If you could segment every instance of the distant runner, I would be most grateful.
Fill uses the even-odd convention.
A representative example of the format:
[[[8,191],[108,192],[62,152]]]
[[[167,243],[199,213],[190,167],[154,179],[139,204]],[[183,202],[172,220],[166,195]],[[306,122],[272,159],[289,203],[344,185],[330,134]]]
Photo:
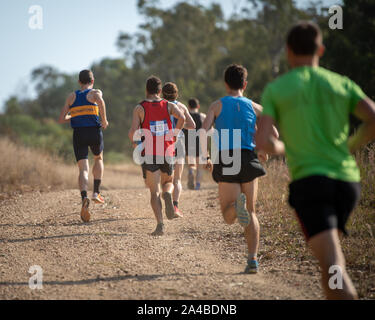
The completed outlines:
[[[151,205],[157,221],[157,225],[155,230],[151,235],[164,235],[164,227],[159,184],[161,183],[162,193],[162,197],[165,203],[165,211],[168,219],[172,219],[176,217],[172,199],[173,187],[174,140],[176,135],[183,126],[185,121],[185,117],[182,111],[175,104],[160,98],[162,90],[162,84],[160,79],[154,76],[147,78],[146,87],[146,99],[136,106],[133,112],[133,116],[131,128],[129,131],[129,137],[132,142],[134,147],[138,146],[139,141],[135,140],[135,133],[142,129],[142,143],[144,147],[143,155],[146,161],[142,166],[143,176],[150,191],[151,195]],[[171,116],[178,119],[174,129],[172,125]]]
[[[259,161],[258,156],[263,160],[267,161],[267,155],[263,153],[256,154],[255,149],[254,135],[256,130],[256,121],[262,110],[260,105],[242,95],[247,87],[247,69],[240,65],[233,64],[227,67],[224,74],[225,86],[228,95],[213,103],[210,107],[202,127],[206,132],[214,124],[218,134],[217,146],[219,154],[213,167],[213,178],[218,184],[220,205],[224,220],[228,224],[233,224],[237,218],[240,225],[244,227],[244,232],[247,243],[248,251],[247,265],[244,273],[257,273],[258,269],[257,252],[258,254],[260,228],[255,209],[258,185],[258,178],[267,174]],[[207,154],[207,149],[201,134],[201,141],[203,160],[207,160],[208,167],[212,168],[212,164]],[[226,173],[227,169],[238,166],[238,173]],[[233,158],[231,162],[226,161],[228,156]]]
[[[180,196],[182,191],[182,185],[181,181],[184,165],[186,152],[185,151],[184,135],[183,131],[180,131],[175,144],[175,156],[174,173],[173,182],[174,186],[173,197],[173,202],[175,213],[178,217],[182,217],[183,215],[179,208],[178,208]],[[178,96],[178,89],[175,83],[168,82],[162,87],[163,98],[177,105],[184,114],[186,120],[185,125],[185,129],[195,129],[195,123],[188,110],[186,106],[177,100]],[[172,116],[171,117],[173,127],[177,127],[176,126],[178,119]]]
[[[188,188],[192,190],[200,190],[201,186],[203,171],[203,165],[199,163],[200,150],[199,135],[195,139],[195,144],[189,137],[189,130],[184,130],[185,138],[185,145],[187,156],[187,160],[189,169],[188,174]],[[188,102],[188,106],[190,114],[194,121],[196,125],[196,130],[194,130],[194,134],[195,132],[202,128],[202,125],[206,117],[204,113],[199,112],[200,105],[199,100],[195,98],[191,98]]]
[[[89,146],[94,156],[94,164],[92,172],[94,179],[94,188],[92,198],[94,202],[102,204],[106,201],[100,194],[100,186],[104,171],[103,154],[104,144],[102,130],[108,128],[108,124],[106,113],[106,106],[102,96],[102,92],[97,89],[93,89],[94,83],[94,74],[89,70],[82,70],[79,75],[79,84],[81,89],[72,93],[67,97],[66,102],[60,114],[59,123],[63,123],[70,122],[73,129],[73,144],[75,156],[79,167],[79,185],[82,200],[81,219],[87,223],[90,219],[89,205],[90,201],[87,195],[89,172],[88,150]]]
[[[263,93],[262,102],[264,108],[256,141],[259,148],[269,153],[282,155],[284,152],[284,143],[273,137],[271,133],[273,123],[279,124],[282,137],[285,143],[285,149],[291,178],[289,202],[296,211],[307,241],[314,255],[318,259],[322,272],[322,285],[328,299],[355,299],[358,295],[346,270],[345,261],[338,235],[345,232],[345,226],[350,214],[358,202],[360,194],[360,172],[351,153],[375,138],[375,105],[352,80],[318,66],[324,51],[321,31],[317,25],[311,22],[301,22],[290,30],[287,37],[287,57],[292,70],[268,85]],[[363,122],[358,131],[349,139],[349,114],[353,114]],[[342,281],[342,289],[330,286],[330,279],[335,273]]]

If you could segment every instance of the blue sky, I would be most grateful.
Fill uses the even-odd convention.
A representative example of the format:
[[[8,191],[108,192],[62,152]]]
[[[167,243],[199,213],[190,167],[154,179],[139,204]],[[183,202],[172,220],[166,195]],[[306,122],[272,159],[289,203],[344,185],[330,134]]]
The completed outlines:
[[[1,43],[0,58],[0,111],[7,97],[15,93],[21,96],[26,96],[33,93],[26,90],[31,70],[38,66],[47,64],[55,67],[64,72],[72,73],[88,67],[95,61],[99,61],[102,57],[121,57],[115,45],[120,30],[132,33],[137,30],[137,26],[143,22],[142,17],[138,14],[136,6],[137,0],[0,0],[0,39]],[[32,15],[27,12],[32,5],[40,5],[43,10],[43,30],[33,30],[29,28],[29,20]],[[228,15],[233,12],[234,4],[244,4],[247,0],[203,0],[199,2],[203,4],[214,2],[220,3]],[[178,0],[161,0],[163,7],[169,7],[178,2]],[[339,1],[326,0],[325,3],[332,4]],[[298,4],[303,4],[308,0],[297,0]]]

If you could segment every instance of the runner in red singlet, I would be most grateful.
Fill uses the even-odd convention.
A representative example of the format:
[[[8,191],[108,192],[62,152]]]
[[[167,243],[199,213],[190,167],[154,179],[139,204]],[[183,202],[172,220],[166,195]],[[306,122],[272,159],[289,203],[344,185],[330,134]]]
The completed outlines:
[[[160,98],[162,87],[161,80],[154,76],[148,78],[146,85],[146,99],[135,107],[133,114],[132,126],[129,132],[129,136],[135,148],[139,143],[139,137],[142,137],[142,142],[143,146],[142,157],[144,161],[142,165],[143,176],[151,194],[151,203],[157,222],[157,226],[152,235],[162,235],[164,232],[164,227],[159,183],[161,184],[162,194],[165,204],[165,211],[168,219],[172,219],[176,217],[172,200],[173,186],[173,167],[175,146],[174,145],[175,137],[183,126],[185,121],[185,116],[176,105],[166,100]],[[171,115],[178,119],[175,129],[173,128],[171,120]],[[141,134],[136,139],[139,129],[141,129]]]

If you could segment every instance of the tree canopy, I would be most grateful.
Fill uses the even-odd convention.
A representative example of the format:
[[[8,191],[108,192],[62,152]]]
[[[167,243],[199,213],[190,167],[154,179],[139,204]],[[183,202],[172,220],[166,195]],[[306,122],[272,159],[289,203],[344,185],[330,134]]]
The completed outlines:
[[[321,26],[327,51],[320,64],[334,71],[346,75],[359,84],[370,97],[375,98],[375,23],[375,0],[343,0],[344,30],[332,30],[328,28],[329,11],[316,1],[303,8],[297,7],[294,0],[247,0],[230,18],[225,18],[220,5],[203,6],[199,1],[179,2],[170,8],[162,9],[156,0],[138,0],[138,9],[145,19],[135,34],[119,32],[117,46],[124,58],[118,59],[105,58],[91,66],[96,79],[95,87],[102,90],[107,106],[110,127],[105,133],[106,151],[130,153],[130,144],[127,138],[127,132],[130,126],[133,107],[144,98],[145,79],[152,74],[159,76],[163,82],[172,81],[178,85],[180,92],[180,100],[186,103],[189,98],[196,96],[201,102],[203,112],[207,109],[210,103],[224,95],[223,70],[230,63],[241,63],[249,70],[247,96],[258,102],[267,83],[288,70],[284,51],[286,31],[298,20],[311,19]],[[0,116],[0,134],[9,135],[26,143],[48,148],[55,146],[54,152],[65,157],[71,154],[71,148],[69,128],[57,124],[56,120],[68,94],[77,88],[78,71],[74,74],[65,74],[52,66],[42,65],[31,72],[31,83],[37,94],[33,100],[12,96],[5,103],[4,114]]]

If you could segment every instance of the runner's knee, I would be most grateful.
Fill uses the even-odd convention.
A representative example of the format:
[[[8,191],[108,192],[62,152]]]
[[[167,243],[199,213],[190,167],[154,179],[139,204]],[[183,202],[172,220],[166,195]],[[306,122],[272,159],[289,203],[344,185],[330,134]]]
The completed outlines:
[[[151,193],[151,202],[155,201],[159,199],[160,199],[160,192],[158,191],[151,191],[150,189]]]
[[[235,217],[230,217],[229,215],[223,214],[224,222],[229,225],[230,225],[234,224],[235,220]]]
[[[174,183],[174,178],[171,176],[166,177],[168,178],[163,178],[161,182],[161,186],[164,186],[170,183],[174,184],[172,183]]]
[[[84,178],[87,179],[88,179],[89,175],[89,169],[85,167],[86,168],[79,168],[79,176]]]
[[[181,179],[176,177],[176,178],[173,179],[173,183],[175,187],[180,185],[181,183]]]
[[[231,212],[232,211],[228,209],[230,209],[232,205],[229,205],[224,208],[222,206],[222,211],[224,222],[229,225],[230,225],[234,224],[236,217],[236,215],[234,214],[230,214]]]
[[[98,155],[94,155],[94,160],[96,161],[103,160],[103,153],[102,153]]]

